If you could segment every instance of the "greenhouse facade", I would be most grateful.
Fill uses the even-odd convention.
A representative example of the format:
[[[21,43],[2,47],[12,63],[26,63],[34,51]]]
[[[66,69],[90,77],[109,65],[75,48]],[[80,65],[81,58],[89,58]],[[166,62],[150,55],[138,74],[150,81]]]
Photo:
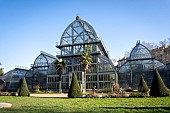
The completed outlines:
[[[66,62],[66,67],[62,76],[62,92],[68,92],[71,81],[73,71],[76,74],[81,88],[83,88],[84,80],[84,73],[82,67],[79,60],[82,52],[83,51],[90,47],[90,53],[92,57],[92,62],[87,71],[86,80],[86,90],[91,90],[95,87],[98,90],[112,89],[114,84],[119,83],[121,88],[130,88],[137,89],[141,75],[143,77],[150,88],[153,76],[153,71],[156,67],[161,74],[161,76],[166,86],[170,88],[170,65],[166,65],[160,62],[153,57],[150,52],[148,48],[147,48],[138,41],[136,45],[131,52],[129,58],[125,61],[121,67],[115,68],[112,62],[109,57],[109,54],[102,40],[97,35],[97,34],[91,25],[77,16],[75,20],[70,24],[68,26],[64,31],[61,37],[60,41],[56,46],[60,53],[54,56],[45,52],[41,51],[40,55],[37,57],[29,70],[16,68],[8,72],[1,77],[0,78],[0,90],[9,91],[16,91],[18,86],[19,80],[25,76],[29,90],[33,91],[38,88],[42,91],[59,91],[59,75],[57,75],[56,70],[54,66],[54,62],[57,58],[62,59]]]
[[[87,45],[90,45],[91,50],[90,53],[92,56],[92,63],[87,71],[86,82],[86,86],[87,90],[91,90],[92,88],[96,87],[96,89],[105,89],[112,88],[113,85],[116,84],[117,77],[117,73],[115,68],[113,64],[109,58],[108,52],[105,47],[102,40],[98,37],[95,31],[92,26],[85,21],[81,20],[79,16],[77,16],[75,21],[72,22],[65,30],[61,38],[60,43],[60,44],[55,46],[59,49],[60,49],[60,53],[57,57],[49,55],[50,54],[45,53],[41,53],[36,59],[32,67],[26,74],[26,78],[28,86],[30,90],[35,90],[37,86],[39,86],[41,91],[42,90],[47,90],[58,91],[59,87],[59,77],[56,73],[56,71],[54,67],[54,62],[56,58],[62,58],[66,63],[66,68],[62,76],[62,88],[63,92],[67,92],[68,91],[72,76],[72,72],[75,72],[77,76],[80,86],[82,87],[84,79],[82,68],[81,64],[80,66],[79,58],[83,50],[87,49]]]
[[[18,86],[18,84],[21,78],[22,79],[23,78],[28,70],[26,69],[22,69],[18,67],[16,67],[16,68],[6,73],[2,76],[1,75],[0,82],[0,91],[16,91],[16,90]]]
[[[148,86],[150,87],[152,82],[153,76],[153,72],[156,67],[159,71],[164,82],[167,87],[170,87],[170,72],[168,66],[160,62],[154,58],[152,56],[148,48],[141,44],[140,45],[140,41],[138,41],[136,45],[132,50],[128,59],[119,69],[118,74],[118,81],[121,87],[126,88],[130,88],[137,89],[139,84],[140,78],[142,76],[143,76]]]

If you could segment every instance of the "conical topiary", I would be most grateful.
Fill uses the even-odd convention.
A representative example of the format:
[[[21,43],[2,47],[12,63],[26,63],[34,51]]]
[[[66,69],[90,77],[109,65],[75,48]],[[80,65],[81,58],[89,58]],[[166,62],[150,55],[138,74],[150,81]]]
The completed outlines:
[[[30,95],[27,85],[25,78],[24,78],[21,83],[20,88],[18,95],[19,96],[30,96]]]
[[[149,91],[149,89],[143,77],[144,76],[141,76],[140,81],[138,88],[138,91],[144,93],[150,92]]]
[[[154,70],[154,74],[153,78],[150,92],[150,96],[159,97],[165,96],[169,96],[170,91],[169,90],[165,85],[157,69]]]
[[[77,77],[75,73],[71,74],[73,75],[72,78],[71,84],[69,89],[68,96],[70,98],[75,98],[82,97],[82,93],[78,82]]]

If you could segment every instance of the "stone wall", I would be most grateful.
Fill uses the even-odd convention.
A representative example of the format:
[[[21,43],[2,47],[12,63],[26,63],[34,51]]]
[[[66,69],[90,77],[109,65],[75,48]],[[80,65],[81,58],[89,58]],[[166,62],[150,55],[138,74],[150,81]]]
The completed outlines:
[[[151,49],[151,54],[152,54],[154,58],[163,63],[166,64],[170,63],[170,46],[161,46],[163,47],[156,48],[152,50]]]

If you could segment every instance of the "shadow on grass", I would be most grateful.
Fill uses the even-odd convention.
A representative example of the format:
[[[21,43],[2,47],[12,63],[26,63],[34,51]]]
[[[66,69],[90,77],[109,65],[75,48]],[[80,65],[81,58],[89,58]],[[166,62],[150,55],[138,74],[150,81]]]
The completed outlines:
[[[101,107],[101,108],[96,110],[95,108],[95,110],[93,109],[85,111],[60,111],[61,109],[60,110],[54,109],[49,109],[45,108],[37,109],[36,108],[32,109],[16,109],[12,108],[8,109],[1,109],[0,113],[124,113],[122,112],[131,113],[138,113],[136,112],[141,113],[170,113],[170,108],[168,107]]]
[[[170,107],[100,107],[98,108],[109,109],[159,109],[170,110]]]
[[[119,111],[130,113],[136,112],[135,113],[137,112],[142,113],[140,112],[145,113],[145,112],[150,113],[170,113],[170,107],[100,107],[98,108],[104,111],[116,111],[121,112]]]
[[[124,112],[131,113],[138,112],[142,113],[141,112],[145,113],[143,112],[152,113],[170,113],[170,107],[98,107],[90,109],[83,110],[81,109],[70,109],[72,110],[67,109],[68,111],[65,110],[65,109],[58,106],[51,106],[47,107],[41,106],[24,106],[21,108],[6,108],[0,109],[0,113],[88,113],[86,112],[93,113],[120,113]]]
[[[85,113],[87,112],[74,111],[76,112],[66,111],[59,111],[56,109],[49,109],[43,108],[39,109],[33,108],[35,109],[23,109],[9,108],[11,109],[7,108],[3,109],[5,108],[1,109],[0,108],[0,113]]]

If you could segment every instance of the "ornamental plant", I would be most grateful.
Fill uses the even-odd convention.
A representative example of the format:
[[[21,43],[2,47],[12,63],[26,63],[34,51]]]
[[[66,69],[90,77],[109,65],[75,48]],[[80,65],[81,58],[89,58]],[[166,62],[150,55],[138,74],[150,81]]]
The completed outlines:
[[[70,98],[75,98],[82,97],[82,93],[78,82],[77,77],[75,73],[72,73],[72,79],[71,84],[69,89],[68,96]]]
[[[170,91],[165,85],[157,69],[154,70],[154,74],[153,78],[150,92],[150,96],[158,97],[169,96]]]
[[[79,61],[82,67],[82,69],[84,73],[84,80],[83,91],[86,92],[86,77],[87,69],[88,71],[90,64],[91,66],[92,61],[92,57],[90,53],[91,51],[91,45],[87,45],[87,48],[83,51],[82,52],[80,58],[79,56]]]
[[[59,92],[62,93],[62,87],[61,83],[62,79],[61,81],[62,74],[63,74],[66,67],[66,64],[64,60],[60,59],[56,59],[54,63],[54,66],[58,75],[59,75]]]
[[[150,92],[149,91],[149,89],[143,77],[144,76],[141,76],[140,81],[138,88],[138,91],[144,93]]]
[[[25,78],[24,77],[21,83],[19,91],[18,96],[30,96],[30,95],[27,85]]]

